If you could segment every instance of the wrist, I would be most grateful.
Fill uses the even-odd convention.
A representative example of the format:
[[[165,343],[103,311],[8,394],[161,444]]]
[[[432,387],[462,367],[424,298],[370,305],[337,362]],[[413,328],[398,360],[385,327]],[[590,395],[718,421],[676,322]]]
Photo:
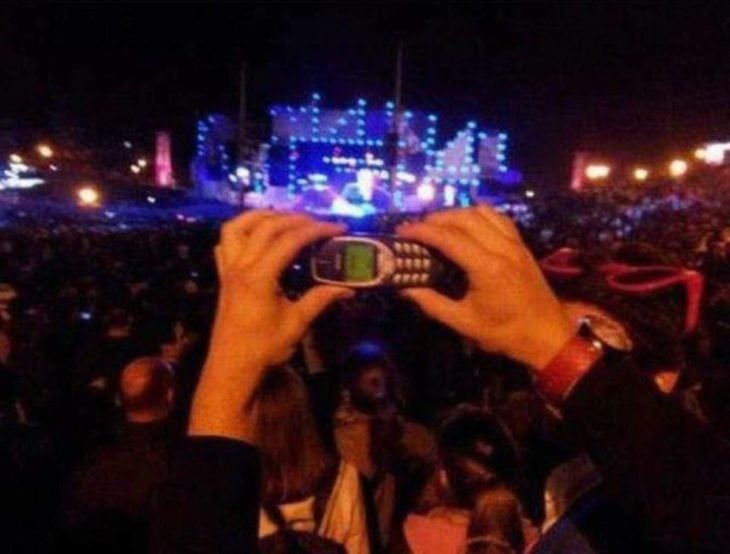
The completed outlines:
[[[514,351],[510,356],[527,365],[535,371],[540,372],[556,355],[575,334],[575,329],[566,318],[558,320],[549,325],[541,322],[534,323],[531,328],[531,332],[526,336],[523,331],[523,336],[516,344]]]
[[[575,385],[604,355],[604,347],[599,341],[589,340],[575,333],[550,360],[550,361],[535,374],[536,384],[547,399],[555,403],[560,403],[567,397]]]
[[[188,427],[188,435],[197,436],[217,436],[253,442],[253,431],[255,423],[250,404],[255,390],[266,369],[266,365],[254,363],[250,360],[244,362],[223,356],[220,351],[218,357],[211,352],[201,374],[192,402]]]

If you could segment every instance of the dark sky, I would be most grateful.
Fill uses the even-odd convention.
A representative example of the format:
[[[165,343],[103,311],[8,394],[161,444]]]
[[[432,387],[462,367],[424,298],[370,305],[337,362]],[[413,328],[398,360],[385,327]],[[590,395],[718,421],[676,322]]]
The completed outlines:
[[[730,90],[730,10],[719,5],[610,3],[595,5],[583,1],[559,6],[481,3],[464,5],[378,4],[348,6],[309,4],[284,5],[216,4],[22,7],[0,7],[0,119],[43,128],[53,124],[80,123],[111,134],[147,132],[163,126],[175,130],[174,144],[186,152],[192,140],[195,115],[211,110],[236,110],[240,64],[247,59],[253,117],[264,119],[264,107],[273,102],[298,102],[317,89],[329,103],[344,106],[361,94],[373,102],[383,102],[392,91],[392,70],[397,40],[405,40],[405,102],[409,107],[437,111],[459,122],[475,116],[486,126],[503,128],[510,133],[513,161],[532,179],[554,184],[565,182],[573,149],[580,147],[641,160],[661,159],[706,138],[728,138]]]

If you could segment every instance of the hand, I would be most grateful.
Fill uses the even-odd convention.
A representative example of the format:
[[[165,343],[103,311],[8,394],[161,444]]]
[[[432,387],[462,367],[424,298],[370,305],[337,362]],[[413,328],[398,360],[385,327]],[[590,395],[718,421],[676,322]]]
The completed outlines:
[[[220,293],[209,353],[195,396],[188,434],[219,435],[242,439],[251,439],[251,418],[246,414],[248,402],[265,368],[288,360],[311,323],[333,301],[353,295],[350,289],[332,286],[319,286],[310,290],[296,302],[286,298],[279,286],[279,276],[301,249],[310,243],[342,233],[344,226],[315,221],[304,215],[285,214],[253,210],[224,224],[215,254],[220,283]]]
[[[445,211],[429,215],[424,222],[404,225],[398,229],[398,235],[435,248],[458,265],[468,274],[469,286],[465,297],[457,302],[429,289],[406,289],[403,294],[418,304],[427,314],[476,342],[485,350],[503,354],[538,369],[543,368],[572,336],[573,329],[560,304],[545,280],[538,266],[524,244],[510,219],[485,206],[475,208]]]

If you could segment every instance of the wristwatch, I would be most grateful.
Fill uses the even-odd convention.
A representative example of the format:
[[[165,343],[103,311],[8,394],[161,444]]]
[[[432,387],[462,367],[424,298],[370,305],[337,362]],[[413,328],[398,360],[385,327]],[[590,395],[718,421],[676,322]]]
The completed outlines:
[[[579,322],[578,334],[587,340],[597,342],[604,349],[608,349],[623,352],[627,352],[633,349],[633,342],[621,324],[611,318],[594,313],[592,314],[583,316]]]
[[[583,318],[580,323],[578,331],[548,363],[545,367],[536,372],[536,384],[550,402],[559,403],[563,401],[583,375],[610,351],[629,351],[632,347],[631,341],[619,324],[607,318],[591,315]]]

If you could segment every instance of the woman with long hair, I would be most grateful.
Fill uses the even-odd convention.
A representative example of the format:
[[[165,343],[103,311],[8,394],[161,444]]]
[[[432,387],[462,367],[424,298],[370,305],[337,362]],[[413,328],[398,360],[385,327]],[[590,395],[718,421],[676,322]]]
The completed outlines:
[[[324,448],[309,405],[307,390],[301,377],[287,366],[270,370],[263,378],[252,398],[252,406],[256,415],[256,436],[261,455],[263,471],[262,502],[259,529],[260,538],[291,532],[322,537],[343,546],[349,554],[367,554],[369,550],[364,508],[357,471],[353,466],[339,461]]]
[[[422,503],[420,513],[408,515],[404,528],[408,546],[413,554],[515,553],[522,552],[526,544],[536,538],[530,524],[523,516],[520,502],[515,491],[518,471],[518,463],[514,447],[498,420],[483,410],[468,405],[456,409],[442,424],[439,435],[439,471]]]

